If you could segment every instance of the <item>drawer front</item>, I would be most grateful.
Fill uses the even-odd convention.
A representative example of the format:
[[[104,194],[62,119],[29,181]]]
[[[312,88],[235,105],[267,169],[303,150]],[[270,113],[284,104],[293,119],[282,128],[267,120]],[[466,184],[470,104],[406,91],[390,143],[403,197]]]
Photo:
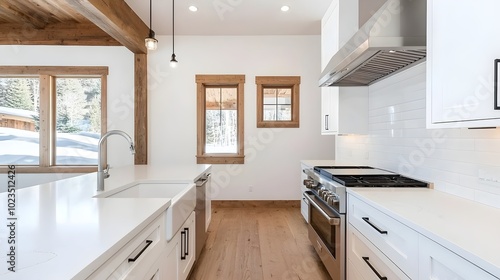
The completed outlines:
[[[88,279],[141,279],[137,276],[142,274],[149,269],[150,264],[160,256],[161,252],[165,246],[165,214],[163,213],[131,240],[94,272]]]
[[[350,224],[348,230],[348,277],[349,280],[358,279],[363,279],[367,280],[376,279],[384,279],[383,276],[387,279],[394,279],[409,280],[410,278],[404,273],[379,250]]]
[[[419,254],[420,256],[420,279],[424,280],[433,279],[444,279],[465,280],[469,279],[480,280],[497,280],[500,278],[497,278],[446,248],[423,236],[420,236],[419,244],[420,250]]]
[[[403,271],[413,279],[417,279],[418,275],[418,260],[418,238],[419,234],[415,231],[406,226],[371,206],[349,194],[348,201],[349,206],[348,211],[348,221],[362,234],[399,267]]]

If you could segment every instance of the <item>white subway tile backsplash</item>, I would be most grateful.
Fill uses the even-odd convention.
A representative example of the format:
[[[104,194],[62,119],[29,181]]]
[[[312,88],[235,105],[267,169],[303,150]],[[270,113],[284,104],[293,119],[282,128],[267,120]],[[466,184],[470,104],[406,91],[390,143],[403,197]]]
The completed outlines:
[[[425,122],[426,113],[425,106],[425,62],[408,70],[370,86],[369,105],[369,135],[357,135],[341,136],[336,138],[337,160],[354,164],[367,164],[396,172],[418,179],[433,182],[435,189],[500,208],[500,184],[493,179],[489,181],[479,179],[480,170],[488,178],[484,170],[500,170],[500,129],[482,129],[478,130],[462,129],[426,129]]]

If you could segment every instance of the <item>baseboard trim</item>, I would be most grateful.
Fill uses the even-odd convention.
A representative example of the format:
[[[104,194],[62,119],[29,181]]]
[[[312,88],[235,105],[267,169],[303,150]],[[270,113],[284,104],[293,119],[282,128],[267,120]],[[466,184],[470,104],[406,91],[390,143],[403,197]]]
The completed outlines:
[[[300,208],[300,200],[212,200],[212,208]]]

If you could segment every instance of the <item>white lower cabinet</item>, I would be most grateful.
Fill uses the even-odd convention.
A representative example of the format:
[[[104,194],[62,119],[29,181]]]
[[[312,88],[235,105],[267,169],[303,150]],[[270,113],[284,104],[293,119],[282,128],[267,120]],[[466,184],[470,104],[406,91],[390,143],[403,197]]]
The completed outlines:
[[[457,254],[423,235],[402,223],[391,213],[382,212],[382,208],[376,208],[361,199],[348,194],[348,203],[347,254],[347,280],[393,279],[436,280],[499,280],[499,279]]]
[[[418,271],[418,266],[414,264],[418,263],[418,233],[410,228],[359,199],[355,197],[349,196],[348,203],[348,222],[388,257],[412,279],[417,279]]]
[[[418,279],[425,280],[431,279],[434,280],[465,280],[469,279],[480,280],[498,280],[498,279],[475,265],[444,247],[437,243],[421,235],[419,239],[420,249],[419,254],[420,278]]]
[[[400,279],[411,279],[405,274],[374,245],[356,229],[352,225],[348,225],[348,239],[347,249],[349,253],[348,256],[348,263],[347,274],[349,279],[358,279],[362,280],[379,279]]]
[[[186,280],[193,266],[195,259],[196,248],[195,247],[195,213],[194,210],[172,239],[167,243],[166,256],[165,280]]]
[[[107,279],[144,279],[147,275],[153,263],[160,259],[163,251],[166,231],[165,228],[165,213],[163,213],[133,238],[116,253],[111,258],[106,261],[92,274],[86,279],[94,279],[98,280]]]

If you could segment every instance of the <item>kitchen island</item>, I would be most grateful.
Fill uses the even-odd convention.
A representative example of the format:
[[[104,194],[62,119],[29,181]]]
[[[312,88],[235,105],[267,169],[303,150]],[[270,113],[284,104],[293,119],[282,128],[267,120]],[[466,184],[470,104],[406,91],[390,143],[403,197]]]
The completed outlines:
[[[96,172],[80,176],[18,190],[16,193],[15,220],[9,220],[7,201],[7,193],[0,193],[0,220],[5,224],[0,227],[0,279],[84,279],[89,276],[128,242],[165,211],[170,206],[171,198],[93,198],[104,193],[97,191],[97,181]],[[110,170],[110,177],[105,180],[105,193],[121,187],[138,183],[192,183],[210,169],[210,165],[194,165],[151,166],[147,165],[122,167]],[[15,236],[16,245],[15,260],[15,273],[8,271],[10,246],[8,242],[8,236]],[[6,226],[15,221],[14,233]]]

